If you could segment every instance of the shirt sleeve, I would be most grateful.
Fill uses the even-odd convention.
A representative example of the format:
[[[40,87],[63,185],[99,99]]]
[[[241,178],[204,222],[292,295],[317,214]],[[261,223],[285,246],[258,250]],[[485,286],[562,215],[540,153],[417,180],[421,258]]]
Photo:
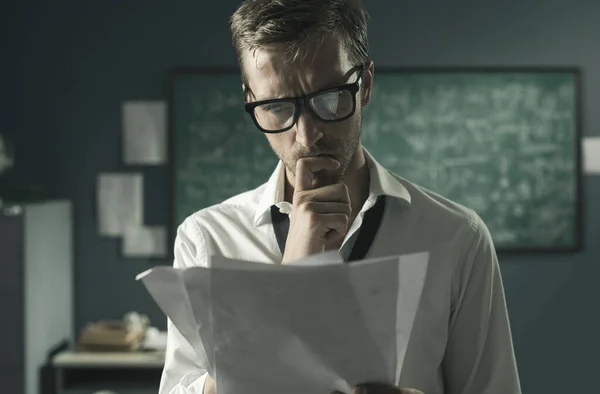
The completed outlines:
[[[205,369],[201,366],[193,348],[175,326],[169,318],[167,324],[167,343],[165,361],[160,383],[159,394],[203,394],[204,386],[207,375]],[[206,266],[206,252],[203,238],[199,228],[189,217],[178,228],[174,246],[174,260],[173,267],[178,268],[186,268],[194,266]]]
[[[450,322],[447,349],[443,363],[443,369],[446,394],[520,394],[521,390],[514,352],[504,291],[497,257],[489,231],[478,215],[472,213],[470,239],[465,254],[465,258],[456,270],[454,281],[459,284],[458,296],[453,305]]]

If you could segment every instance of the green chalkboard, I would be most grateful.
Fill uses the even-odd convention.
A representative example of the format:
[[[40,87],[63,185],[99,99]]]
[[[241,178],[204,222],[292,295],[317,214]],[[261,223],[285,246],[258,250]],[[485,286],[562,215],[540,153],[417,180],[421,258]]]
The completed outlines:
[[[398,69],[376,71],[371,103],[363,110],[363,144],[385,167],[411,181],[475,210],[487,224],[499,251],[572,251],[580,248],[580,182],[579,71],[574,69]],[[264,136],[255,127],[243,108],[243,98],[238,71],[179,70],[173,75],[171,105],[172,231],[188,214],[265,183],[277,162]]]

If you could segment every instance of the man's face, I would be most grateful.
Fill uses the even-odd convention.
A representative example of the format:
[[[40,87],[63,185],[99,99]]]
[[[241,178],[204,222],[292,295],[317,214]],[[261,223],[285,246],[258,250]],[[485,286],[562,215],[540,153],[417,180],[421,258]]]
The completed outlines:
[[[314,57],[308,56],[307,60],[292,64],[286,61],[285,47],[275,44],[253,51],[248,51],[244,54],[243,63],[247,79],[248,102],[280,98],[294,98],[342,85],[355,82],[359,73],[357,68],[358,64],[351,64],[341,43],[329,37],[316,51]],[[367,65],[361,81],[361,89],[356,95],[356,111],[352,117],[337,123],[324,123],[315,118],[311,112],[305,108],[295,124],[290,130],[275,134],[265,134],[272,148],[285,165],[289,178],[295,175],[296,163],[299,158],[310,156],[327,155],[340,162],[339,170],[317,174],[317,185],[337,182],[342,179],[347,170],[352,169],[354,156],[360,147],[361,125],[361,106],[366,105],[370,97],[373,69],[372,65]]]

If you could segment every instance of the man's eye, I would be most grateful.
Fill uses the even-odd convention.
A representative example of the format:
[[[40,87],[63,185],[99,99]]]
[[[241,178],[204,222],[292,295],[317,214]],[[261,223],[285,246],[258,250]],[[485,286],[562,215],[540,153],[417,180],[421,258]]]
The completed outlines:
[[[268,112],[272,112],[277,113],[282,111],[282,106],[278,104],[274,104],[272,105],[266,105],[264,109]]]
[[[321,94],[313,98],[313,101],[316,103],[329,102],[337,100],[342,96],[343,92],[344,91],[332,91],[334,92],[329,92]]]

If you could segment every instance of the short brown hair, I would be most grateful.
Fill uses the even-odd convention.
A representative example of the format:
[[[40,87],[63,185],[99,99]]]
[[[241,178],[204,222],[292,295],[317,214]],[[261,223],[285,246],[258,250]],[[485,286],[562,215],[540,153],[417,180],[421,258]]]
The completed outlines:
[[[244,0],[240,6],[231,18],[230,25],[234,47],[236,52],[244,81],[242,58],[243,50],[255,50],[269,44],[285,44],[288,60],[292,62],[306,58],[315,44],[319,45],[327,35],[332,34],[341,41],[347,51],[350,61],[354,64],[365,64],[368,60],[367,13],[359,0]]]

